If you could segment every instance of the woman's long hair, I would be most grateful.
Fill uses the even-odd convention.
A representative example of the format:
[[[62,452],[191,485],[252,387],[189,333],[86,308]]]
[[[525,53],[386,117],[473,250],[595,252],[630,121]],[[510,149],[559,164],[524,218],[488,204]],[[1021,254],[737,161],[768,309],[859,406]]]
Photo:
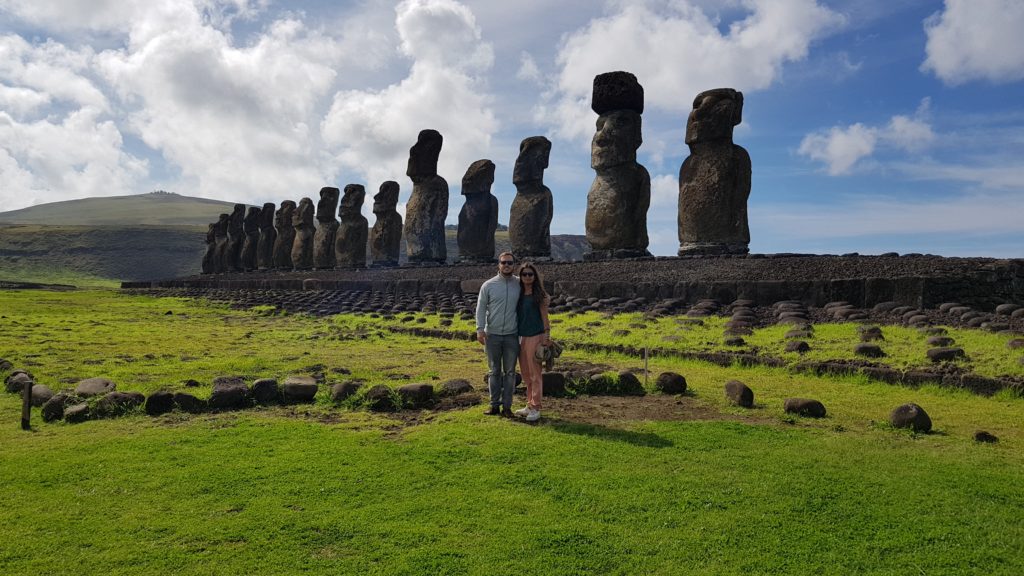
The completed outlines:
[[[534,265],[530,262],[524,262],[520,267],[518,271],[520,277],[521,299],[526,297],[525,286],[521,276],[523,271],[528,270],[532,271],[534,275],[533,291],[531,295],[538,309],[539,309],[548,297],[548,294],[545,289],[541,275]]]

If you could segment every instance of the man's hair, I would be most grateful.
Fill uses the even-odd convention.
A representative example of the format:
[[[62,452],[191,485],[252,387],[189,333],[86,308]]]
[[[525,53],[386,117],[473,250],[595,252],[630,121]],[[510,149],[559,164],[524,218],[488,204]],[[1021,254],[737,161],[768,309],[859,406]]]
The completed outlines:
[[[513,253],[509,251],[505,251],[501,253],[500,253],[498,257],[499,261],[500,261],[502,257],[507,256],[505,255],[510,256],[515,261],[515,257]]]

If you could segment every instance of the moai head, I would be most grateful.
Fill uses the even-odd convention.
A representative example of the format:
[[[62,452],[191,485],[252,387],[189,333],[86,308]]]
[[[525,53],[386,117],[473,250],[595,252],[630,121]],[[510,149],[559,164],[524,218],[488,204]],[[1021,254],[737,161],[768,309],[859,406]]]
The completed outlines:
[[[542,136],[527,137],[521,142],[520,151],[513,170],[513,184],[519,184],[543,180],[543,174],[549,163],[549,157],[552,144],[548,139]]]
[[[232,212],[229,218],[229,230],[233,232],[240,232],[243,230],[246,208],[244,204],[235,204]]]
[[[216,233],[217,223],[211,223],[208,225],[208,229],[206,237],[206,244],[213,244],[216,240]]]
[[[385,181],[380,187],[378,192],[374,197],[373,212],[378,215],[389,213],[395,211],[399,195],[399,184],[394,181]]]
[[[345,187],[340,209],[339,214],[342,220],[352,220],[359,216],[365,197],[365,190],[364,186],[357,184],[350,184]]]
[[[231,216],[228,214],[220,214],[218,221],[215,225],[215,237],[226,237],[228,228],[230,221]]]
[[[305,226],[312,226],[314,217],[314,208],[312,200],[308,197],[304,197],[300,201],[293,215],[292,224],[294,227]]]
[[[706,91],[698,94],[694,100],[692,109],[688,118],[685,140],[686,144],[726,140],[732,142],[733,127],[741,123],[742,117],[743,96],[741,92],[727,88],[721,88]]]
[[[437,175],[437,164],[443,141],[442,135],[435,130],[427,129],[419,133],[416,144],[411,147],[407,170],[407,175],[415,182]]]
[[[636,161],[636,152],[642,143],[641,126],[641,115],[631,110],[618,110],[600,115],[596,123],[596,132],[592,141],[592,168],[596,169],[607,168]]]
[[[260,213],[259,226],[262,230],[274,227],[275,213],[275,203],[265,203],[262,208]]]
[[[280,207],[275,214],[275,227],[280,230],[292,225],[293,216],[296,209],[296,202],[289,200],[287,200],[282,202]]]
[[[334,187],[324,187],[319,191],[320,199],[317,204],[316,217],[320,222],[330,222],[334,220],[334,215],[337,208],[340,194],[339,189]]]
[[[488,194],[494,181],[495,164],[491,161],[487,159],[481,159],[471,164],[464,176],[462,180],[462,187],[461,191],[462,195],[481,194]]]
[[[244,219],[244,230],[247,232],[256,232],[259,228],[259,222],[261,211],[260,207],[250,206]]]

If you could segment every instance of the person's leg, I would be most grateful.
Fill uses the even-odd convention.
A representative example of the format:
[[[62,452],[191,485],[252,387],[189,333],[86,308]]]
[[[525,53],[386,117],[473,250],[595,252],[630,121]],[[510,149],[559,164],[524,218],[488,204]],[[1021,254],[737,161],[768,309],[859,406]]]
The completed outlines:
[[[515,387],[515,375],[516,361],[519,354],[519,338],[515,335],[503,336],[502,357],[503,369],[505,369],[502,394],[502,405],[504,410],[511,411],[512,400]]]
[[[535,404],[535,396],[540,383],[540,367],[535,358],[536,349],[541,340],[542,336],[531,336],[522,338],[519,359],[520,370],[526,387],[527,406],[536,410],[540,407]]]
[[[490,395],[490,404],[491,408],[499,408],[501,401],[504,375],[502,367],[503,357],[503,344],[500,336],[492,335],[488,335],[485,346],[485,350],[487,358],[489,370],[488,381],[488,387]]]

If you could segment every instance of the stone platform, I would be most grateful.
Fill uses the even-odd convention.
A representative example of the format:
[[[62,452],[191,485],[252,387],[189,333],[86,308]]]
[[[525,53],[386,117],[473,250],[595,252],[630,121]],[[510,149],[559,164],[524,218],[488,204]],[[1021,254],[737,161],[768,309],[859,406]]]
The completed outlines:
[[[862,308],[889,301],[929,309],[945,302],[958,302],[986,311],[1006,302],[1024,303],[1024,259],[954,258],[926,255],[847,255],[753,254],[741,256],[649,258],[645,259],[537,264],[551,293],[558,297],[643,299],[650,301],[672,299],[689,304],[708,297],[725,303],[740,299],[751,300],[755,305],[766,306],[782,300],[798,300],[810,306],[822,306],[828,302],[845,301]],[[436,294],[463,295],[475,294],[484,280],[496,274],[496,265],[467,265],[408,266],[388,269],[272,271],[202,275],[152,282],[125,282],[122,289],[191,288],[214,290],[302,290],[372,292],[415,295]]]

